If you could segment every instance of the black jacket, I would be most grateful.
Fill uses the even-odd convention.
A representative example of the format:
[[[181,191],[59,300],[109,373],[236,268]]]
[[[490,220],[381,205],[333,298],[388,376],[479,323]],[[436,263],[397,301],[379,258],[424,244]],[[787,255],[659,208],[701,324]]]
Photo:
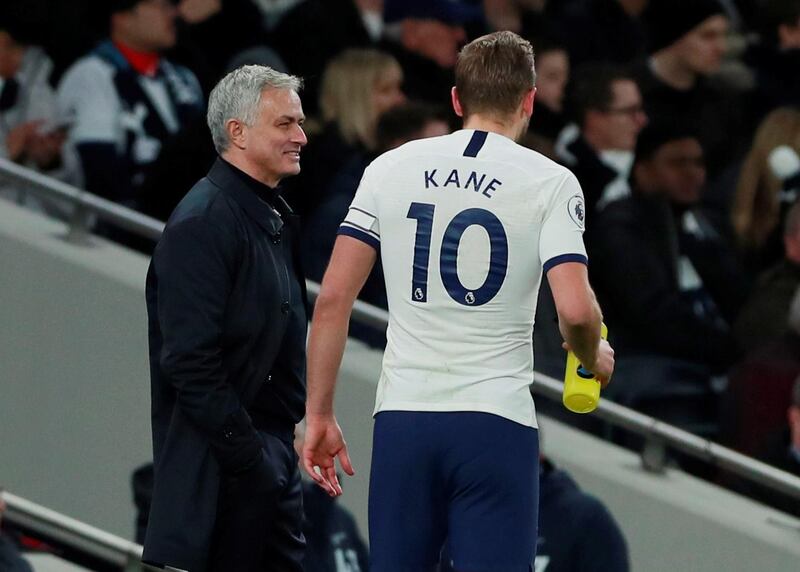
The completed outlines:
[[[215,518],[220,471],[243,472],[265,460],[257,430],[289,432],[304,414],[306,313],[305,292],[296,250],[291,245],[296,235],[296,223],[290,209],[275,192],[219,159],[206,177],[198,182],[175,209],[154,252],[147,278],[146,292],[149,326],[155,483],[143,559],[197,572],[204,570]]]
[[[551,572],[627,572],[629,568],[627,544],[620,528],[605,506],[596,498],[582,491],[567,473],[553,467],[546,459],[540,466],[539,536],[537,550],[537,568]]]
[[[612,203],[599,213],[591,239],[587,241],[590,264],[590,275],[619,355],[656,354],[721,367],[728,366],[735,356],[736,347],[729,328],[699,318],[681,294],[679,283],[679,255],[687,256],[699,274],[707,291],[728,324],[732,323],[747,293],[744,277],[732,250],[720,237],[709,230],[709,236],[701,240],[680,232],[673,208],[664,198],[635,195]],[[710,229],[710,225],[699,211],[694,211],[697,219]]]

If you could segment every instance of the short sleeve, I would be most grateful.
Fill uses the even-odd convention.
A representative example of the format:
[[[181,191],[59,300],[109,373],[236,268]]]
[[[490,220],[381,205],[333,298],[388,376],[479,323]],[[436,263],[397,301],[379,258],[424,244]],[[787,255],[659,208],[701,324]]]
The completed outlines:
[[[586,211],[583,194],[577,179],[569,172],[557,189],[554,196],[546,210],[540,236],[540,255],[545,273],[558,264],[572,262],[588,263],[583,237],[585,226]]]
[[[380,246],[380,231],[376,201],[374,181],[376,178],[374,170],[374,166],[370,165],[366,170],[362,178],[354,198],[343,221],[339,227],[338,234],[352,237],[360,240],[378,250]]]
[[[72,124],[69,135],[71,143],[76,146],[86,143],[118,143],[122,133],[119,121],[121,110],[112,77],[112,72],[105,63],[96,58],[91,57],[79,61],[68,71],[59,86],[57,96],[60,115]]]

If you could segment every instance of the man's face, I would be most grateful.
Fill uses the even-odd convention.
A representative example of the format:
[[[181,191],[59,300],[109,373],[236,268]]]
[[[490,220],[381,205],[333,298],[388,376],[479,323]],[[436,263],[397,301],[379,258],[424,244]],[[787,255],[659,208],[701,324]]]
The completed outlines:
[[[721,15],[716,15],[707,19],[684,36],[676,45],[680,57],[693,72],[702,75],[712,74],[717,71],[727,50],[727,35],[729,28],[728,19]]]
[[[697,140],[693,138],[686,138],[667,142],[659,148],[650,160],[644,162],[640,165],[639,182],[646,191],[666,195],[672,203],[687,206],[695,205],[699,200],[705,181],[706,173],[702,148]]]
[[[613,81],[611,88],[612,94],[611,104],[607,109],[590,112],[602,136],[604,143],[601,150],[619,150],[632,151],[635,147],[638,134],[648,121],[643,109],[642,98],[638,87],[634,81],[626,79]]]
[[[14,77],[20,69],[25,50],[24,46],[15,41],[7,32],[0,30],[0,78],[6,79]]]
[[[253,126],[245,126],[246,146],[244,151],[249,161],[257,167],[262,175],[259,180],[273,186],[285,177],[298,174],[300,170],[300,150],[308,142],[302,126],[305,120],[299,95],[294,90],[268,88],[262,93],[258,116]]]
[[[561,112],[563,108],[564,91],[569,77],[569,60],[566,52],[562,50],[552,50],[544,53],[536,58],[537,76],[537,102],[556,112]]]
[[[143,0],[127,12],[116,15],[120,26],[132,47],[145,51],[158,52],[168,49],[174,46],[176,42],[175,20],[178,12],[170,0]]]

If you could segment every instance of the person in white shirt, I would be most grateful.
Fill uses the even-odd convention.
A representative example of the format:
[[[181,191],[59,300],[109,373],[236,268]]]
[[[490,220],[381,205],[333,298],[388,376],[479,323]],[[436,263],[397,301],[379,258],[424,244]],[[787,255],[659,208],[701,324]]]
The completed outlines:
[[[336,457],[347,474],[354,473],[333,409],[333,396],[352,305],[380,250],[384,270],[390,315],[383,369],[377,391],[370,500],[371,570],[428,570],[437,564],[445,538],[456,570],[527,570],[535,555],[538,487],[538,441],[536,415],[529,387],[533,380],[532,335],[538,288],[545,273],[552,288],[566,345],[606,384],[613,371],[613,349],[600,338],[601,313],[587,279],[587,261],[582,237],[586,213],[580,186],[571,172],[537,153],[514,143],[527,131],[535,96],[534,59],[530,43],[511,32],[499,32],[473,40],[459,55],[452,101],[455,112],[464,118],[464,129],[449,135],[410,142],[377,158],[367,169],[339,234],[315,309],[308,349],[307,437],[302,460],[308,474],[332,495],[342,494],[334,462]]]

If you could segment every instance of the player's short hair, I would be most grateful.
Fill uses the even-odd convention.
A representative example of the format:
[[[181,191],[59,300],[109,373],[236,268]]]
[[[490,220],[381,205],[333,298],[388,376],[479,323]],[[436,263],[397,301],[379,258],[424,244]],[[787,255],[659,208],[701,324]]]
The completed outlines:
[[[793,386],[791,398],[791,404],[792,406],[800,408],[800,376],[798,376],[795,381]]]
[[[534,65],[534,53],[531,43],[511,31],[500,31],[480,37],[467,44],[460,52],[455,70],[456,87],[464,116],[479,113],[503,116],[514,112],[525,94],[535,86],[536,76]]]
[[[215,148],[220,155],[228,149],[230,143],[226,126],[229,119],[236,119],[251,127],[257,120],[262,94],[266,89],[287,89],[297,92],[302,88],[302,80],[298,77],[283,73],[263,65],[245,65],[225,75],[213,89],[209,97],[207,116],[207,121]]]

